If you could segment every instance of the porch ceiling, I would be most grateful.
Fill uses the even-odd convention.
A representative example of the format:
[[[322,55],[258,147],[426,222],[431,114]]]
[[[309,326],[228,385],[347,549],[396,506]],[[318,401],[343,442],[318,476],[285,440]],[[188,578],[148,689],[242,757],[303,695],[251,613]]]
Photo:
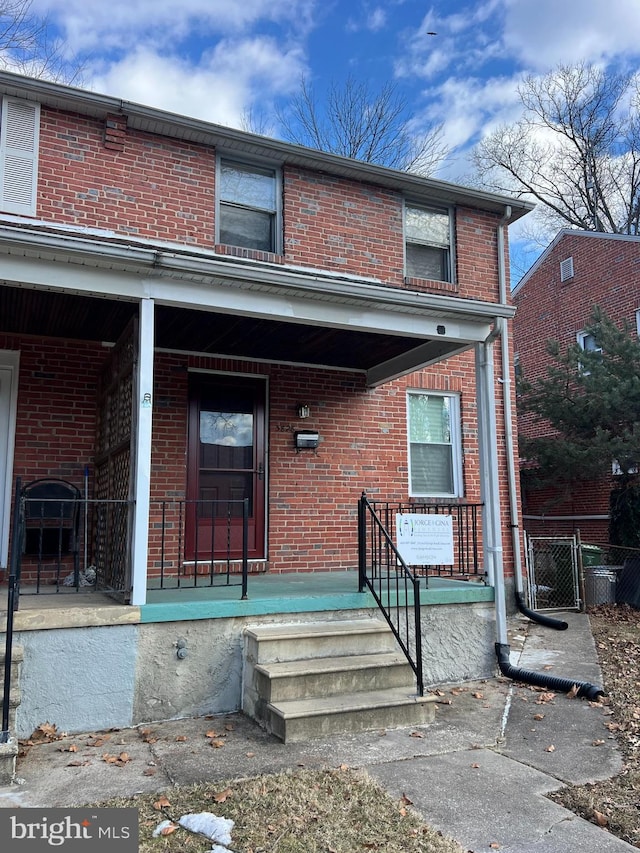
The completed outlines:
[[[155,347],[166,350],[201,353],[237,358],[323,366],[364,372],[375,377],[375,384],[416,366],[438,360],[464,348],[458,341],[412,337],[337,328],[161,305],[156,305],[155,324]],[[94,341],[115,342],[138,309],[136,302],[0,285],[0,332]]]

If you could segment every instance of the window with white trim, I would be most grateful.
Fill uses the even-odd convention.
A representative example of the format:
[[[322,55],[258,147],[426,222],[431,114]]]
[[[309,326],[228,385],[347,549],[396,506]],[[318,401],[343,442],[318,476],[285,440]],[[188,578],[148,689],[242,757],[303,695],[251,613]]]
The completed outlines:
[[[640,309],[637,309],[635,313],[636,327],[637,334],[640,338]]]
[[[584,331],[579,331],[576,336],[577,342],[581,349],[586,352],[602,352],[602,348],[598,344],[594,335]]]
[[[452,281],[451,246],[452,242],[451,227],[451,218],[449,210],[418,206],[406,203],[404,217],[405,241],[405,260],[406,276],[441,281]]]
[[[38,156],[40,105],[29,101],[3,97],[0,119],[0,211],[21,215],[34,216],[36,212],[36,200]]]
[[[417,390],[410,390],[407,395],[408,423],[409,495],[419,497],[461,497],[463,493],[462,484],[462,463],[459,396],[455,395]]]
[[[217,226],[217,243],[270,252],[280,252],[279,205],[279,173],[277,169],[222,158],[219,162],[217,179],[218,193]]]

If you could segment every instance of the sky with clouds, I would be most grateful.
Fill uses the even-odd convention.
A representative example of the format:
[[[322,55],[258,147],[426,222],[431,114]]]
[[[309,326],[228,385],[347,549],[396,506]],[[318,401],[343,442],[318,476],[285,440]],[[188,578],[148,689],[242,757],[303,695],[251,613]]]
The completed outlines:
[[[248,112],[273,118],[275,104],[284,104],[296,92],[302,74],[321,92],[329,83],[352,77],[379,87],[391,80],[409,101],[416,130],[442,121],[445,140],[455,153],[438,176],[454,181],[464,174],[465,151],[499,124],[518,119],[517,85],[524,74],[543,74],[558,64],[585,61],[636,71],[640,60],[640,0],[431,0],[130,0],[33,0],[32,10],[47,17],[69,52],[83,61],[82,85],[94,91],[239,128]]]

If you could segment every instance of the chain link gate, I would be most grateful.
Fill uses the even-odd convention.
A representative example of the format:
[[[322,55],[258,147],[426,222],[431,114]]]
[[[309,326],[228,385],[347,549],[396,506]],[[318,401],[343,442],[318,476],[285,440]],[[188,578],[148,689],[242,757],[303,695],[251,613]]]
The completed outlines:
[[[544,610],[569,609],[581,610],[581,600],[579,579],[578,540],[577,536],[565,537],[547,537],[529,536],[525,534],[527,572],[530,608],[534,610]]]

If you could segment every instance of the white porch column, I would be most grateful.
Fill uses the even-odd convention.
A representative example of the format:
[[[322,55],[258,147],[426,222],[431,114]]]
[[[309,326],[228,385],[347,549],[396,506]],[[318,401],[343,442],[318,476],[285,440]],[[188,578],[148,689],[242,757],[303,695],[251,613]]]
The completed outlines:
[[[133,496],[135,500],[133,520],[132,563],[132,591],[131,604],[141,605],[146,603],[150,496],[152,424],[153,402],[154,332],[154,299],[141,299],[139,313],[138,366],[136,379],[137,401],[137,411],[133,466]]]
[[[483,504],[483,549],[485,565],[489,582],[494,586],[497,642],[507,644],[505,589],[504,581],[500,493],[499,488],[494,365],[493,354],[493,340],[476,345],[475,352],[476,374],[476,387],[478,414],[478,435],[480,466],[480,479]]]

